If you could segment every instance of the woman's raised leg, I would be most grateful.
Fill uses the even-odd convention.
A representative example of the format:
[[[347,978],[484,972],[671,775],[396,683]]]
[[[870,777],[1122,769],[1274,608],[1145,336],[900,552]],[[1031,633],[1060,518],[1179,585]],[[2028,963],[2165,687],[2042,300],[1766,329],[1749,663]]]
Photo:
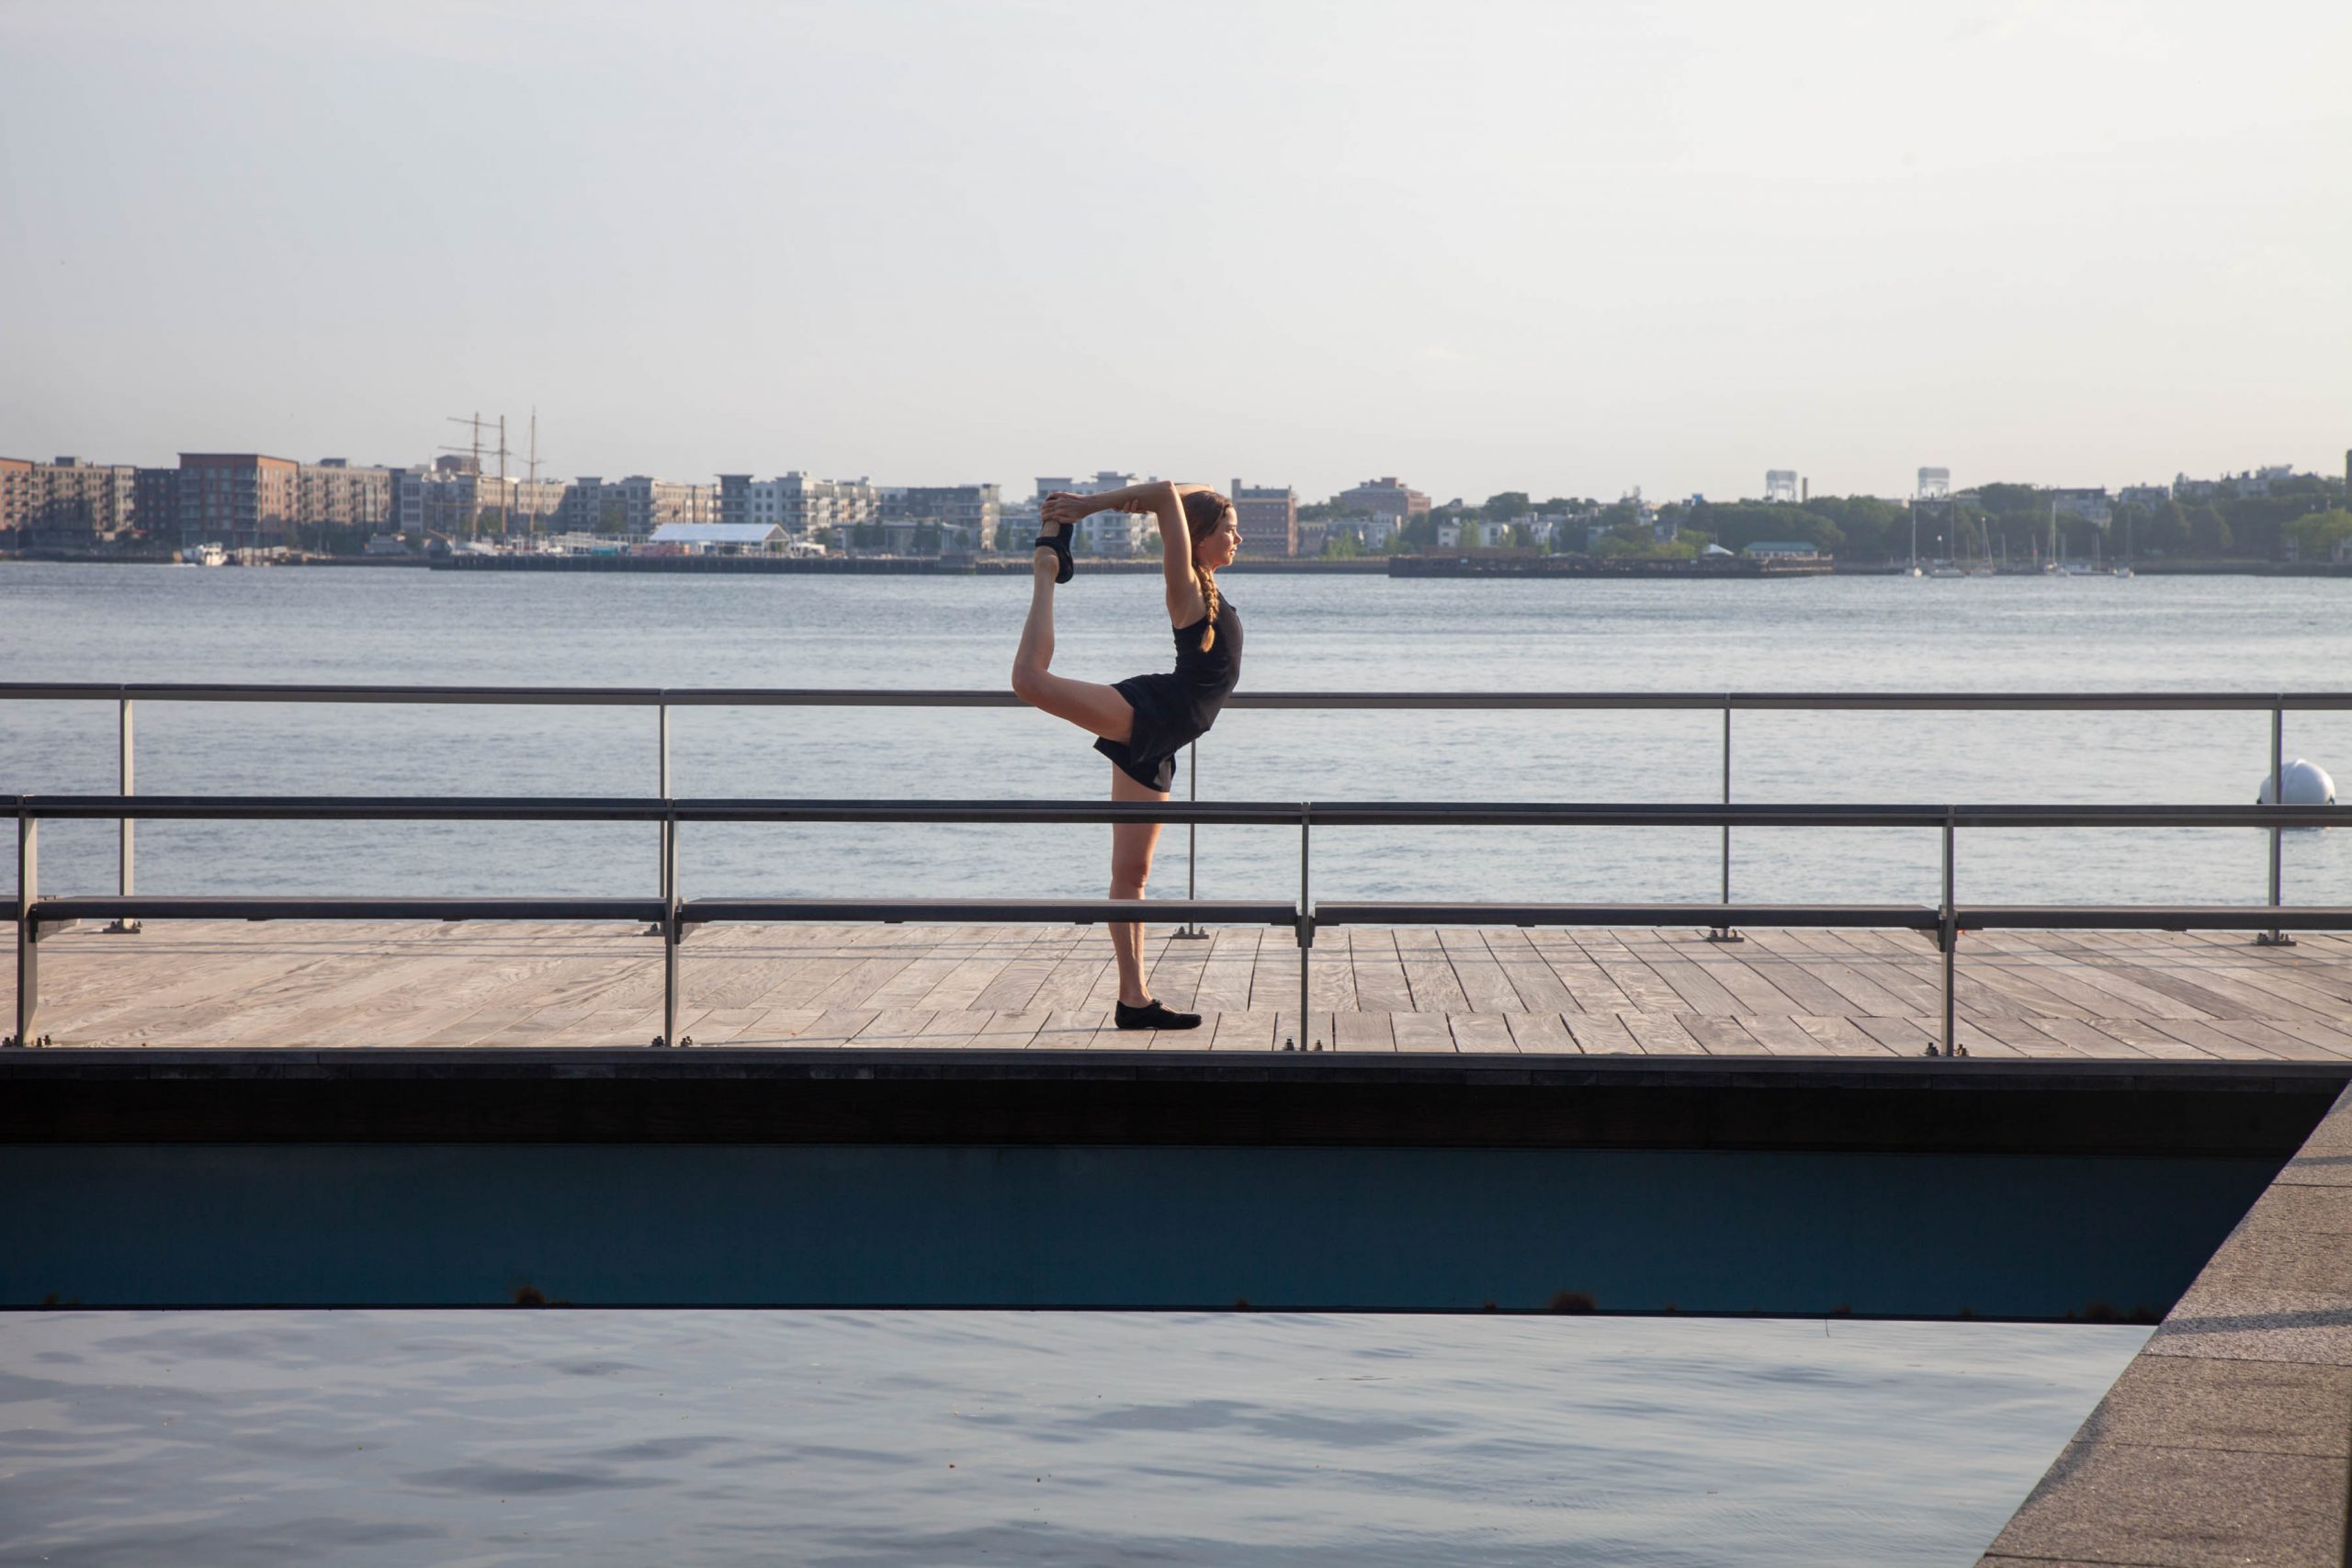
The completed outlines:
[[[1053,602],[1057,561],[1053,550],[1042,547],[1034,552],[1032,601],[1015,656],[1011,676],[1012,691],[1030,705],[1076,725],[1101,738],[1124,742],[1133,735],[1134,709],[1112,686],[1054,675],[1049,669],[1054,651]]]

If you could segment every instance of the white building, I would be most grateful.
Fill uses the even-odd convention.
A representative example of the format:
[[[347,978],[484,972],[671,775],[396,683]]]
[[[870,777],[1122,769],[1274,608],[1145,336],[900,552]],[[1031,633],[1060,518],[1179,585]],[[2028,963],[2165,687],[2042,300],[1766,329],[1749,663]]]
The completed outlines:
[[[1071,544],[1074,551],[1104,556],[1131,556],[1159,551],[1158,520],[1149,514],[1106,511],[1092,513],[1079,524]],[[1066,477],[1038,477],[1035,492],[1040,505],[1049,492],[1058,491],[1091,496],[1137,483],[1136,476],[1104,469],[1087,479]]]

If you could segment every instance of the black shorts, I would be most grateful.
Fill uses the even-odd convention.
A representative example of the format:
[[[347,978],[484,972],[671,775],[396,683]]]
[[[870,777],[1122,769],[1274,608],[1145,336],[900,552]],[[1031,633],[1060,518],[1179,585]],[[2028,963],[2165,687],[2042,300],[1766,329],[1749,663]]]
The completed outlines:
[[[1162,673],[1130,677],[1113,685],[1134,709],[1135,720],[1129,739],[1124,743],[1098,738],[1094,747],[1130,778],[1154,791],[1167,794],[1173,784],[1176,754],[1204,733],[1206,727],[1198,723],[1182,683],[1173,674]]]

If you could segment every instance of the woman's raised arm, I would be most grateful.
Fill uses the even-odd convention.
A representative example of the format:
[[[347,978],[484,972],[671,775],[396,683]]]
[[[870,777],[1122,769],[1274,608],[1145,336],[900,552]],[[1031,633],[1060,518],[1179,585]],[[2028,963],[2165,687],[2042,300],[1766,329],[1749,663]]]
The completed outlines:
[[[1085,496],[1070,496],[1059,491],[1048,498],[1046,520],[1050,523],[1106,510],[1153,514],[1158,522],[1163,558],[1163,575],[1167,606],[1173,626],[1186,626],[1203,618],[1207,612],[1193,561],[1193,545],[1182,505],[1184,496],[1211,487],[1154,480]]]

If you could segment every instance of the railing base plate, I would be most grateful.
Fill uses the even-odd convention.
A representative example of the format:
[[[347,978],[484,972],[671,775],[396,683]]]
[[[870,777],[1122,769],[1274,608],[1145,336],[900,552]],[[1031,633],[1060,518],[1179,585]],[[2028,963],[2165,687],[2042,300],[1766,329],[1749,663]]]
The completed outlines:
[[[1728,927],[1719,927],[1709,930],[1705,934],[1705,940],[1713,942],[1743,942],[1746,939],[1743,934]]]
[[[2293,938],[2282,932],[2258,932],[2254,940],[2256,945],[2278,947],[2291,947],[2297,945]]]

